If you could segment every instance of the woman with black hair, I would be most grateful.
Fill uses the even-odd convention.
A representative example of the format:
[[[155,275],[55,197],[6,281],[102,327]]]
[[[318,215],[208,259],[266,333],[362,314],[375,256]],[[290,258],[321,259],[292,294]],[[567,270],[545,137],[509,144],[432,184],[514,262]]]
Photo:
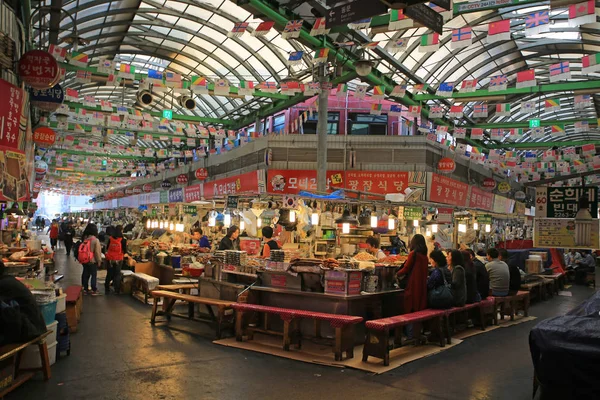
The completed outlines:
[[[427,284],[428,267],[427,248],[425,239],[422,235],[418,234],[411,239],[409,247],[410,251],[409,255],[404,265],[397,273],[398,276],[407,275],[407,284],[404,293],[404,313],[410,313],[423,310],[427,308],[427,292],[426,288]]]
[[[239,238],[238,240],[239,232],[239,228],[233,224],[230,228],[228,228],[226,236],[222,239],[219,246],[219,250],[239,250]]]
[[[466,274],[463,266],[464,262],[463,256],[461,250],[452,250],[447,255],[447,260],[452,276],[452,280],[451,289],[455,307],[463,307],[466,302],[467,293],[466,280]]]
[[[262,227],[262,233],[263,237],[266,241],[263,246],[261,250],[261,257],[266,259],[270,258],[270,254],[271,250],[279,250],[280,248],[278,243],[272,238],[274,233],[273,228],[269,226]]]

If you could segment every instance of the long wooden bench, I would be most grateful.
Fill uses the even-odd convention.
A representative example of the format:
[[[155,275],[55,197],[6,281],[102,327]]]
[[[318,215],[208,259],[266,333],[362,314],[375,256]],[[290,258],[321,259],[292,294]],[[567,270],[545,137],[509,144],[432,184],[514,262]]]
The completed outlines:
[[[174,316],[194,320],[211,323],[216,325],[216,337],[220,339],[222,332],[223,325],[225,318],[225,312],[232,309],[233,302],[208,298],[192,295],[179,293],[166,290],[155,290],[150,293],[155,300],[153,303],[153,309],[150,323],[155,324],[157,316],[165,316],[168,322]],[[177,300],[188,302],[188,314],[184,315],[172,312]],[[206,306],[208,314],[199,318],[195,316],[194,308],[194,304],[201,304]],[[165,310],[158,310],[158,299],[161,299],[168,304]],[[217,315],[214,314],[213,305],[218,310]]]
[[[445,341],[443,325],[443,321],[446,316],[446,310],[440,310],[428,309],[417,312],[391,317],[368,321],[364,324],[367,330],[363,351],[363,362],[367,361],[369,356],[377,357],[384,360],[384,366],[389,366],[389,355],[390,347],[389,343],[390,335],[390,330],[395,329],[394,345],[402,346],[402,327],[412,324],[420,325],[424,321],[432,321],[435,329],[439,337],[441,347],[445,347]],[[418,326],[412,330],[419,336],[417,342],[420,343],[420,326]]]
[[[13,373],[10,379],[9,385],[0,390],[0,399],[33,377],[35,371],[41,371],[46,381],[51,378],[51,371],[46,338],[52,331],[48,331],[43,334],[25,343],[8,344],[0,347],[0,366],[6,360],[12,359],[13,369]],[[38,347],[41,360],[41,368],[35,369],[20,369],[20,362],[23,351],[30,345],[37,345]]]
[[[344,351],[347,358],[353,358],[354,340],[354,326],[363,321],[362,317],[323,313],[301,310],[273,307],[244,303],[236,303],[232,305],[236,312],[236,339],[242,342],[245,335],[251,341],[254,332],[258,332],[270,334],[279,334],[281,333],[269,330],[267,325],[264,329],[256,327],[250,327],[244,317],[245,313],[259,313],[276,315],[280,317],[284,324],[283,331],[283,349],[289,352],[290,345],[295,344],[297,348],[301,348],[301,336],[299,326],[299,321],[303,319],[310,319],[314,320],[315,326],[315,336],[320,337],[320,322],[329,322],[330,326],[335,329],[334,352],[336,361],[341,361]]]
[[[198,284],[166,284],[164,285],[158,285],[154,290],[163,290],[186,294],[191,294],[191,290],[198,289]],[[168,303],[163,301],[163,311],[167,311],[166,310]]]
[[[83,305],[82,286],[70,286],[65,289],[66,299],[66,309],[67,323],[69,327],[69,331],[73,333],[77,332],[78,326],[78,322],[80,321],[83,310]]]

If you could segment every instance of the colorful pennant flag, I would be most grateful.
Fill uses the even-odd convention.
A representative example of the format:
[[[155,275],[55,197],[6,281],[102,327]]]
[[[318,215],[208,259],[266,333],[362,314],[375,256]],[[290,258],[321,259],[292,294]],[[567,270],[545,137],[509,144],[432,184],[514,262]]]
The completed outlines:
[[[421,106],[409,106],[408,111],[408,116],[413,118],[417,118],[420,116],[421,112]]]
[[[49,45],[48,51],[56,60],[58,62],[64,62],[67,53],[65,48],[63,48],[57,45],[51,44]]]
[[[414,21],[403,14],[403,10],[392,9],[391,11],[390,18],[388,26],[388,30],[394,31],[411,28],[414,26]]]
[[[329,55],[329,48],[321,48],[323,49],[318,49],[315,53],[313,59],[313,63],[319,65],[317,64],[322,64],[326,63]]]
[[[266,35],[272,29],[274,25],[274,21],[265,21],[260,23],[257,27],[252,33],[251,35],[255,37],[260,37]]]
[[[596,72],[600,71],[600,53],[598,53],[591,55],[587,55],[582,58],[582,73],[587,73]]]
[[[510,116],[511,114],[510,108],[510,104],[508,103],[502,103],[496,105],[496,115],[499,116]]]
[[[163,79],[163,75],[162,72],[156,71],[158,70],[148,69],[148,71],[147,82],[153,84],[158,83],[162,83]]]
[[[535,70],[533,69],[529,69],[531,70],[522,71],[517,73],[517,80],[516,87],[519,88],[531,87],[536,86]]]
[[[522,103],[521,102],[520,112],[524,114],[528,114],[536,111],[536,102],[534,101],[526,101]]]
[[[470,46],[472,43],[472,27],[462,27],[464,28],[453,29],[452,31],[451,48],[454,49],[462,48]]]
[[[402,110],[402,106],[394,104],[390,106],[389,116],[392,116],[397,117],[401,116]]]
[[[476,79],[473,79],[469,80],[465,80],[462,82],[460,91],[463,92],[474,92],[476,89],[477,84],[478,80]]]
[[[405,85],[396,85],[392,91],[393,92],[389,95],[392,97],[396,97],[400,98],[405,96],[407,88],[407,85],[403,84]]]
[[[69,64],[80,67],[85,68],[88,66],[89,58],[87,54],[81,52],[73,51],[72,51],[70,55]]]
[[[510,30],[510,20],[506,19],[507,20],[502,20],[493,22],[488,25],[488,30],[487,43],[493,43],[501,41],[505,41],[510,40],[511,35]]]
[[[383,86],[382,86],[377,85],[373,87],[373,95],[371,96],[373,100],[382,100],[385,96],[385,90]]]
[[[503,74],[499,75],[491,76],[489,84],[488,91],[491,92],[506,90],[507,89],[508,79],[507,75]]]
[[[348,28],[353,29],[358,29],[356,30],[369,28],[371,24],[372,18],[368,17],[370,18],[366,18],[347,24]]]
[[[448,130],[448,126],[442,125],[437,125],[435,129],[435,133],[439,135],[443,135],[447,134]]]
[[[233,29],[226,35],[230,38],[240,37],[245,33],[248,28],[249,24],[248,22],[237,22],[239,23],[235,23]]]
[[[535,139],[540,139],[544,137],[545,135],[544,131],[544,127],[535,127],[530,130],[530,138]]]
[[[476,140],[482,140],[483,138],[483,129],[481,128],[472,128],[471,131],[470,138]]]
[[[546,99],[545,102],[545,111],[548,112],[554,112],[560,110],[560,99]]]
[[[208,83],[206,78],[202,76],[192,76],[190,82],[190,90],[196,94],[208,94]]]
[[[557,124],[551,126],[551,135],[554,137],[566,136],[565,128],[563,124]]]
[[[109,74],[108,78],[107,79],[106,86],[110,86],[117,87],[121,85],[121,78],[114,74]]]
[[[529,36],[536,35],[540,33],[548,32],[550,29],[550,24],[549,11],[539,11],[525,16],[525,36]]]
[[[451,97],[454,90],[454,88],[455,84],[450,82],[444,82],[439,85],[439,86],[436,92],[437,97],[438,96],[447,97]]]
[[[420,43],[419,52],[423,53],[436,52],[439,48],[439,33],[434,33],[421,36]]]
[[[442,118],[444,113],[444,108],[441,106],[431,106],[429,112],[429,118],[434,119],[438,118]]]
[[[382,104],[374,103],[371,106],[370,114],[373,115],[381,115],[382,111]]]
[[[374,41],[376,42],[372,42],[366,43],[360,46],[360,47],[370,49],[368,48],[372,49],[378,46],[379,45],[379,41]]]
[[[276,93],[277,91],[277,84],[274,82],[270,82],[264,81],[259,84],[258,89],[261,91],[269,93]]]
[[[486,103],[479,103],[481,104],[476,104],[473,108],[473,116],[476,118],[487,118],[488,116],[488,108]]]
[[[214,84],[214,88],[213,90],[215,95],[218,95],[225,96],[229,95],[230,87],[229,81],[225,79],[217,79]]]
[[[92,78],[92,73],[91,71],[81,70],[77,70],[75,80],[79,83],[90,83]]]
[[[416,93],[423,92],[427,92],[429,85],[427,84],[421,83],[423,84],[417,84],[413,85],[413,92]]]
[[[319,93],[320,91],[320,86],[319,82],[311,82],[309,83],[304,85],[304,95],[307,96],[313,96]]]
[[[354,98],[359,99],[364,99],[366,96],[367,91],[369,86],[367,85],[357,85],[354,94]]]
[[[569,5],[569,26],[573,27],[585,24],[595,23],[596,19],[595,0],[590,0],[581,3],[573,4]]]
[[[457,139],[462,138],[466,138],[466,134],[467,130],[466,128],[455,128],[453,132],[453,136]],[[466,151],[466,146],[465,149]],[[464,152],[463,153],[464,155]]]
[[[310,36],[324,35],[328,34],[331,30],[326,28],[326,18],[324,17],[320,17],[322,18],[317,18],[310,32]]]
[[[135,66],[128,64],[121,63],[119,69],[118,75],[123,78],[129,79],[133,79],[134,78],[135,70]]]
[[[182,86],[182,75],[171,71],[165,71],[164,76],[165,74],[165,82],[167,87],[176,88],[181,88]]]
[[[254,83],[253,81],[249,81],[241,80],[239,84],[238,93],[239,95],[250,96],[254,94]]]
[[[453,118],[462,118],[464,114],[464,106],[460,105],[453,105],[452,107],[451,105],[448,115]]]
[[[346,84],[339,84],[337,88],[336,95],[337,98],[340,99],[345,99],[347,95],[348,89],[348,85]]]
[[[582,151],[582,155],[587,156],[596,154],[596,146],[593,144],[586,144],[581,147]]]
[[[389,41],[386,47],[387,51],[391,53],[395,53],[402,52],[406,51],[408,48],[408,41],[410,40],[403,38],[397,38],[399,39],[391,40]]]
[[[298,38],[300,35],[303,23],[303,20],[290,20],[292,21],[288,21],[286,25],[282,34],[282,38],[285,39],[289,39]]]
[[[504,138],[504,133],[503,129],[497,129],[497,128],[491,130],[490,135],[491,140],[498,141],[502,141]]]
[[[304,53],[304,51],[297,51],[290,53],[287,63],[288,65],[293,66],[301,64]]]
[[[587,94],[585,95],[576,95],[574,98],[574,108],[577,109],[583,109],[591,105],[592,103],[591,99],[591,95]]]
[[[79,95],[78,91],[74,89],[70,88],[67,88],[65,91],[65,100],[70,101],[78,101]]]
[[[84,100],[83,104],[88,107],[94,107],[96,106],[96,102],[94,96],[88,95],[86,96],[84,96]]]
[[[104,100],[100,100],[101,108],[102,111],[107,111],[111,112],[113,111],[113,107],[110,101]]]
[[[575,132],[580,133],[589,131],[589,122],[587,121],[577,121],[579,122],[575,122],[574,127]]]
[[[556,64],[550,65],[549,70],[549,76],[550,82],[556,82],[562,80],[567,80],[571,78],[570,64],[567,60]]]

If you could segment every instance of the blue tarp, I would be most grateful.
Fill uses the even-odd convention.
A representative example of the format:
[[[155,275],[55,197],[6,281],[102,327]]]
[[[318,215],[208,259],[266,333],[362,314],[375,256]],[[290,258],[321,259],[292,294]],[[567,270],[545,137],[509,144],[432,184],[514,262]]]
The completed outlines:
[[[309,192],[304,191],[300,191],[299,194],[300,197],[316,199],[325,200],[341,200],[345,199],[344,191],[342,190],[337,190],[337,191],[330,193],[332,194],[325,195],[321,195]]]

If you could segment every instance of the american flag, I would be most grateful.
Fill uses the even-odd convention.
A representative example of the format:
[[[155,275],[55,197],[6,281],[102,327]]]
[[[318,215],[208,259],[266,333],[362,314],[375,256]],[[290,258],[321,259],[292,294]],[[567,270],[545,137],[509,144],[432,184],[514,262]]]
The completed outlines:
[[[541,11],[539,12],[535,12],[526,16],[525,19],[526,29],[530,29],[535,28],[542,25],[549,24],[549,11]]]
[[[574,98],[574,108],[577,109],[585,108],[587,106],[591,104],[591,95],[576,95]]]
[[[170,71],[166,71],[165,74],[165,80],[168,82],[181,82],[182,77],[181,76],[181,75]]]

